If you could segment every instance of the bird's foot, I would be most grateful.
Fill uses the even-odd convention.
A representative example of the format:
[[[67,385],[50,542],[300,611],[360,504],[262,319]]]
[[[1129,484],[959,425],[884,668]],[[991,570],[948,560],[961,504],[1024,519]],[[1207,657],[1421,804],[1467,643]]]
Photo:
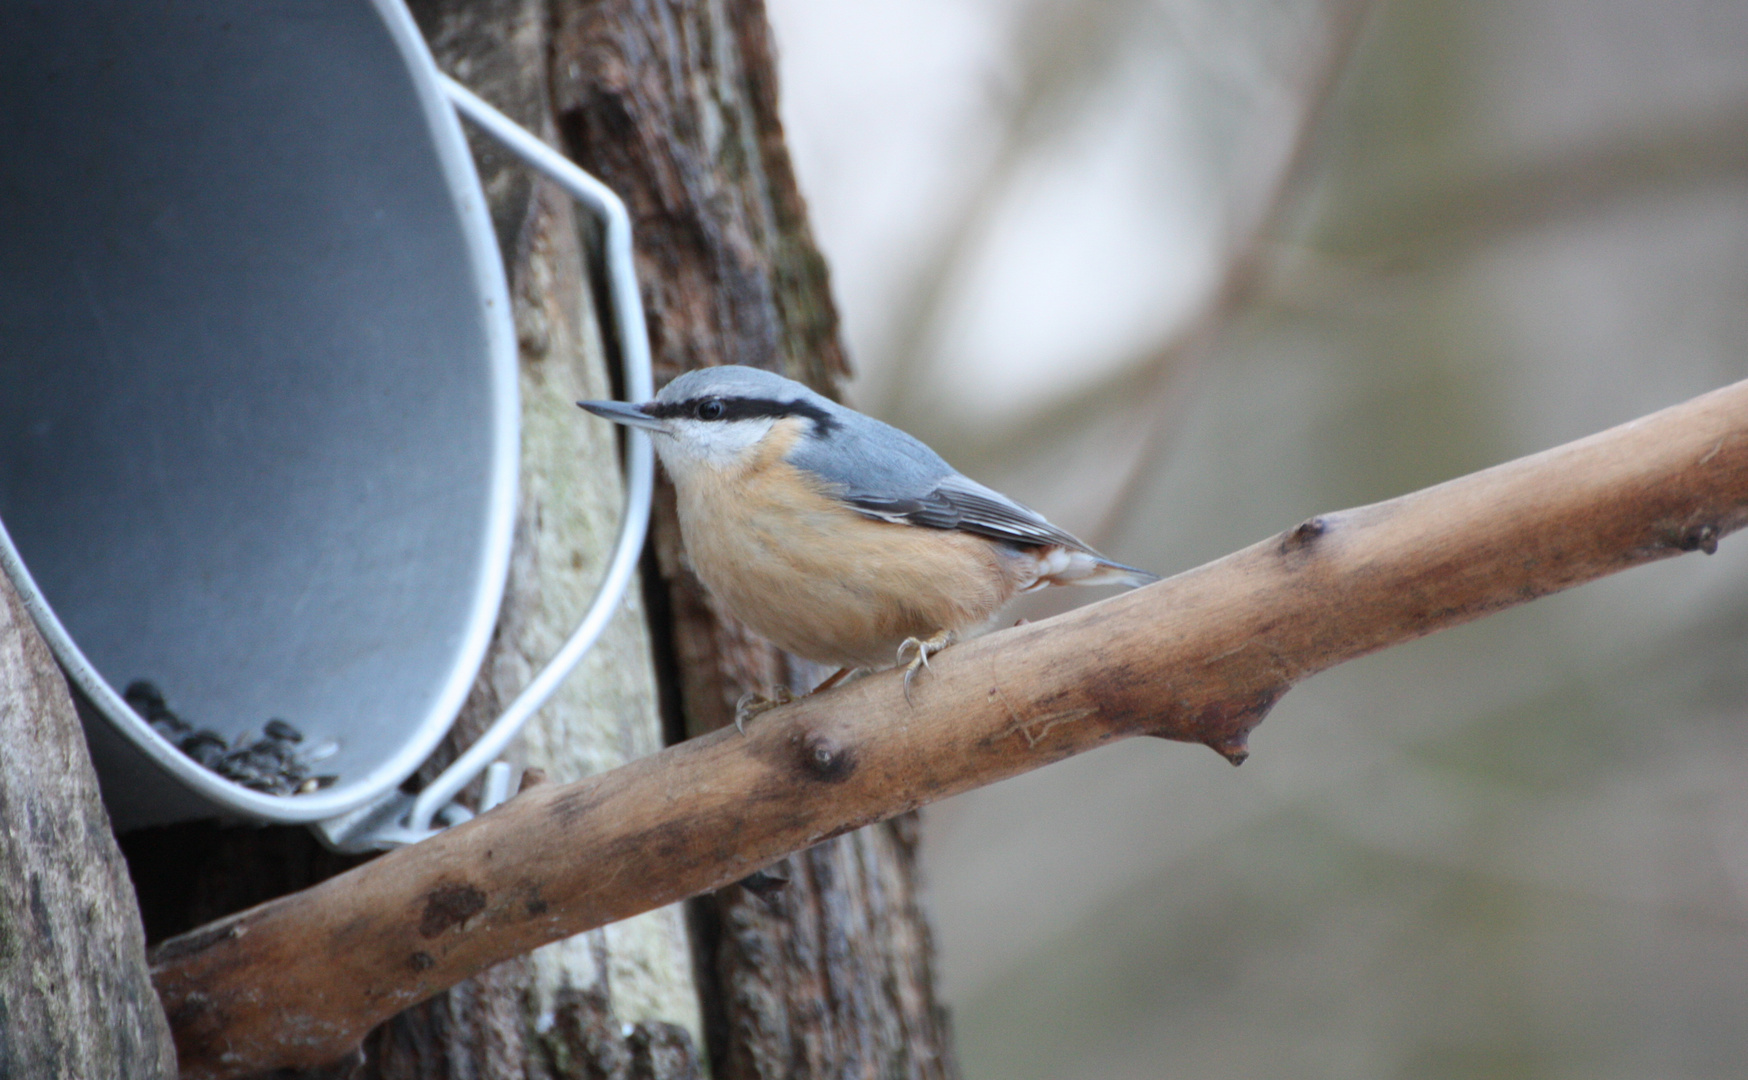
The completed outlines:
[[[744,735],[746,723],[760,714],[797,700],[787,686],[780,685],[773,688],[772,696],[768,697],[752,692],[743,695],[736,704],[734,718],[736,728]]]
[[[943,630],[926,639],[912,637],[905,639],[897,649],[897,661],[904,664],[906,654],[914,650],[917,655],[907,663],[904,684],[904,692],[907,704],[911,704],[910,691],[912,681],[920,669],[929,668],[929,658],[948,647],[956,639],[952,630]]]

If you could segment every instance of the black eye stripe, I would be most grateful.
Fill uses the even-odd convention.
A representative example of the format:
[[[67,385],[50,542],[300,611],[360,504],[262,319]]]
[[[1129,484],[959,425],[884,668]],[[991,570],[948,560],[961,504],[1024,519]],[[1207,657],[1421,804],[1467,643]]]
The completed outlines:
[[[643,406],[643,411],[657,419],[684,418],[724,422],[760,418],[802,417],[813,422],[815,436],[827,434],[840,425],[825,409],[810,402],[738,397],[717,397],[711,396],[672,402],[652,402]],[[721,413],[706,417],[698,410],[707,404],[721,406]]]

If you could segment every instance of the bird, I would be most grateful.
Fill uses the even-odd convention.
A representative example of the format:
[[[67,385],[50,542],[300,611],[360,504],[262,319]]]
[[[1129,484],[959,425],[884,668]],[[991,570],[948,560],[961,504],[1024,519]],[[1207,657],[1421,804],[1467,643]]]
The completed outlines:
[[[680,374],[647,402],[581,401],[576,404],[599,417],[652,433],[655,450],[674,487],[683,548],[693,572],[731,615],[782,649],[838,671],[814,689],[825,689],[858,670],[906,665],[905,697],[917,672],[967,630],[981,626],[1014,596],[1057,584],[1142,586],[1160,579],[1150,572],[1113,561],[1020,503],[961,474],[926,444],[896,427],[846,407],[793,380],[760,368],[719,364]],[[773,699],[751,694],[736,709],[737,728],[759,712],[792,699],[785,687]]]

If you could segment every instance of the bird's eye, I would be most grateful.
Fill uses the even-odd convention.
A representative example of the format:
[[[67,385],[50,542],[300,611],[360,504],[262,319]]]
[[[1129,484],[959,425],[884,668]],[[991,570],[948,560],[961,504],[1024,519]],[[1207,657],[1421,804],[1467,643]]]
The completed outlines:
[[[718,399],[708,399],[698,404],[695,411],[696,416],[701,420],[710,421],[718,420],[724,415],[726,408],[722,401]]]

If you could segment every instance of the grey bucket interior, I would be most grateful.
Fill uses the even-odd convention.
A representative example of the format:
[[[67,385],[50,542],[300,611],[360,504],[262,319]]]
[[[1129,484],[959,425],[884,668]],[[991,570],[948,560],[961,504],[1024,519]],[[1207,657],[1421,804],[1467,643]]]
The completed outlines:
[[[473,168],[410,18],[391,0],[88,2],[0,5],[0,520],[58,625],[50,636],[64,665],[86,659],[106,686],[87,681],[86,721],[111,812],[120,828],[213,814],[291,821],[329,817],[399,783],[428,755],[458,709],[489,639],[507,563],[516,458],[515,359],[500,268]],[[157,683],[184,718],[230,736],[279,716],[340,750],[317,769],[341,780],[315,795],[273,798],[216,779],[189,764],[122,706],[114,691],[141,676]]]

